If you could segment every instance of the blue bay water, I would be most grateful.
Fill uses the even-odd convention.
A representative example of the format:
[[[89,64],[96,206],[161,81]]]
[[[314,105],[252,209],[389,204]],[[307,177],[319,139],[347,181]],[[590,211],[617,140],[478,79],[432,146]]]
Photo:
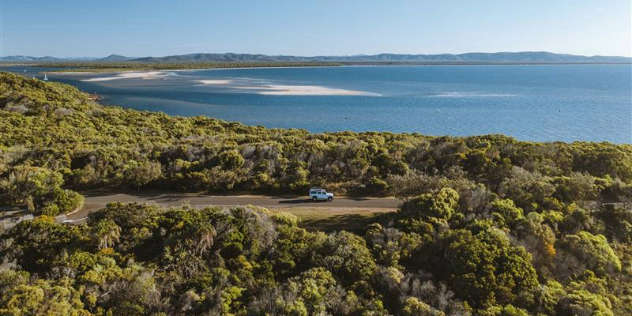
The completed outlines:
[[[167,76],[152,80],[139,78],[89,82],[83,81],[87,78],[113,76],[112,74],[86,75],[48,75],[53,80],[73,84],[85,91],[103,95],[102,103],[143,110],[158,111],[173,115],[189,116],[202,115],[253,125],[286,128],[301,128],[314,132],[351,130],[360,131],[416,132],[431,135],[451,135],[458,136],[502,133],[523,140],[546,141],[607,141],[619,143],[632,143],[632,67],[627,65],[486,65],[482,66],[420,66],[289,68],[227,69],[168,72]],[[365,92],[369,95],[265,95],[258,93],[266,90],[269,85],[300,86],[315,86]],[[217,84],[200,84],[200,80],[214,80]]]

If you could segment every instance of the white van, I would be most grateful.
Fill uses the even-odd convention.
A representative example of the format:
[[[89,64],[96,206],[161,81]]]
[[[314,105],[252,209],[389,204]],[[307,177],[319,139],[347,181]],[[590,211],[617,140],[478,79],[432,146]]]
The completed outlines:
[[[309,192],[309,198],[313,201],[326,201],[324,200],[331,202],[334,198],[334,194],[328,192],[324,189],[320,188],[311,188]]]

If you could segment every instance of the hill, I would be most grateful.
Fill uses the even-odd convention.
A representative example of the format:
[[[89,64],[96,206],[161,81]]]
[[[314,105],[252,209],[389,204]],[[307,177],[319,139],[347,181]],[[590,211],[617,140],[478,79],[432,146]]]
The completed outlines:
[[[564,143],[528,143],[504,136],[440,137],[380,132],[311,134],[303,130],[256,127],[204,117],[180,117],[100,105],[87,95],[67,85],[0,73],[0,206],[28,209],[37,218],[23,221],[0,236],[0,314],[19,315],[535,315],[632,315],[632,145],[584,142]],[[296,216],[250,207],[192,209],[186,206],[160,210],[157,206],[114,203],[90,215],[86,225],[56,224],[53,216],[81,207],[83,190],[96,188],[118,191],[156,189],[196,192],[265,192],[272,194],[303,192],[312,185],[322,185],[337,193],[356,195],[395,195],[406,200],[395,213],[383,215],[359,231],[312,232],[301,227]]]
[[[114,62],[127,61],[136,59],[137,58],[130,57],[126,57],[121,55],[113,54],[106,57],[99,59],[99,61]]]

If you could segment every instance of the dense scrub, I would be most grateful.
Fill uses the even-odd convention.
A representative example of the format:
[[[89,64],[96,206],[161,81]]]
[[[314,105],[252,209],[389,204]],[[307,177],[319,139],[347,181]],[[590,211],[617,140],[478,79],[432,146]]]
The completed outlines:
[[[124,189],[160,188],[187,191],[212,191],[291,192],[304,193],[308,186],[322,185],[336,192],[350,194],[411,196],[449,186],[462,193],[469,190],[481,196],[493,195],[511,199],[527,211],[562,211],[573,202],[606,200],[615,201],[629,199],[632,194],[632,146],[603,143],[542,143],[522,142],[500,135],[461,138],[447,137],[429,137],[416,134],[368,133],[341,132],[337,133],[311,134],[303,130],[269,129],[202,117],[185,118],[98,105],[76,89],[66,85],[22,78],[5,72],[0,79],[0,204],[29,205],[36,211],[45,206],[49,215],[70,210],[78,196],[69,191],[101,188]],[[465,193],[463,199],[478,199]]]
[[[256,208],[158,209],[153,206],[115,204],[90,215],[87,225],[54,224],[50,217],[42,216],[19,224],[3,236],[0,243],[0,314],[115,315],[469,315],[628,315],[632,313],[630,244],[619,241],[632,233],[629,218],[623,237],[598,219],[607,209],[594,211],[599,215],[590,216],[593,226],[586,228],[580,224],[563,225],[535,212],[525,214],[509,200],[498,200],[471,214],[460,213],[459,196],[453,189],[443,189],[436,193],[421,195],[402,205],[400,211],[369,227],[363,236],[342,231],[329,234],[307,231],[297,225],[297,217]],[[572,221],[573,213],[561,216],[561,223]],[[604,235],[617,236],[609,240]]]
[[[461,138],[383,133],[342,133],[313,134],[300,130],[265,129],[201,117],[186,118],[100,106],[72,87],[0,74],[0,205],[25,206],[41,217],[20,223],[0,237],[0,314],[232,315],[632,315],[632,210],[625,204],[632,196],[632,146],[603,143],[532,143],[498,135]],[[301,228],[296,217],[255,208],[193,210],[188,208],[163,210],[150,206],[114,204],[93,214],[86,225],[55,224],[50,216],[69,211],[82,203],[76,191],[94,188],[125,189],[161,188],[193,191],[301,192],[310,185],[325,185],[338,193],[400,196],[404,201],[398,212],[381,217],[361,232],[338,231],[328,234]]]

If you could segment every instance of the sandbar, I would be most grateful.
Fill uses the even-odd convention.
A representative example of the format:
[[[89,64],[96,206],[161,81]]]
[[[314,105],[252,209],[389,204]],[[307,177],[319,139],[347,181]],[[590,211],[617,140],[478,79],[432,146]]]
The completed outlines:
[[[239,90],[245,90],[251,93],[263,95],[294,96],[380,96],[380,94],[362,91],[351,90],[332,88],[322,86],[302,85],[271,85],[267,84],[263,85],[252,85],[252,81],[244,85],[243,82],[227,79],[216,79],[212,80],[198,80],[197,82],[206,85],[224,86],[227,88]]]
[[[115,76],[107,77],[98,77],[94,78],[84,79],[81,81],[91,82],[110,81],[114,80],[139,78],[144,79],[158,79],[167,76],[167,72],[155,71],[149,72],[128,72],[120,73]]]
[[[256,93],[263,95],[297,96],[304,95],[308,96],[312,95],[331,96],[379,96],[379,94],[361,91],[341,89],[331,88],[320,86],[310,86],[276,85],[268,85],[257,88],[262,90]]]
[[[199,83],[210,85],[223,85],[230,84],[234,81],[232,80],[198,80]]]

